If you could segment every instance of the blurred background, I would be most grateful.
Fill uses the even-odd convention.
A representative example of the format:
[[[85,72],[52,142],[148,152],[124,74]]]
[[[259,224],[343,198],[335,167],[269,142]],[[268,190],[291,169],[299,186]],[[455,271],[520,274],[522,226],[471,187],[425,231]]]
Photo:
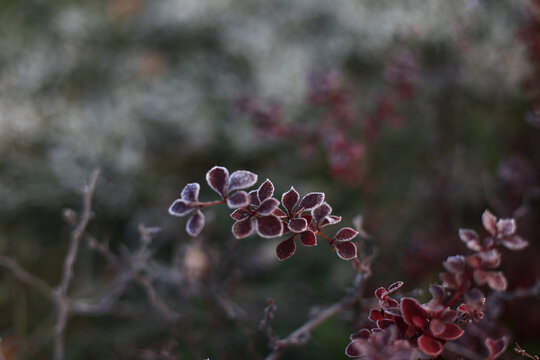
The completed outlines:
[[[80,189],[95,168],[101,169],[95,196],[95,218],[88,229],[96,238],[109,241],[113,250],[138,247],[137,224],[161,227],[152,245],[158,260],[181,275],[174,283],[157,278],[154,284],[169,306],[184,315],[184,320],[172,326],[153,312],[137,283],[128,288],[121,300],[148,309],[135,315],[108,314],[70,319],[66,336],[67,359],[202,359],[263,358],[268,351],[266,338],[256,329],[269,296],[278,304],[273,328],[282,338],[304,322],[315,308],[340,300],[354,277],[350,264],[337,258],[327,247],[299,248],[293,257],[279,263],[274,252],[279,239],[233,239],[226,208],[206,210],[208,224],[197,240],[185,235],[185,219],[168,216],[167,209],[187,182],[201,182],[201,200],[216,198],[203,179],[207,170],[216,165],[249,170],[275,182],[277,198],[293,184],[300,192],[323,191],[344,226],[351,226],[353,217],[361,213],[370,238],[361,241],[367,249],[379,249],[365,293],[370,298],[374,289],[402,279],[405,294],[437,281],[443,259],[467,251],[457,235],[460,226],[481,230],[480,216],[486,207],[500,217],[516,216],[520,235],[532,242],[529,250],[504,254],[503,266],[511,290],[535,285],[539,276],[540,190],[540,2],[533,0],[499,1],[477,0],[336,1],[158,0],[97,0],[90,1],[2,0],[0,6],[0,250],[55,287],[58,283],[71,229],[61,217],[64,207],[80,209]],[[48,300],[3,269],[0,273],[0,334],[7,359],[51,359],[54,309]],[[345,359],[344,350],[357,326],[368,325],[364,314],[345,313],[318,327],[308,345],[286,351],[282,359]],[[509,334],[534,354],[539,352],[540,310],[537,296],[498,303],[496,334]],[[95,252],[82,245],[70,294],[89,298],[109,283],[115,274]]]

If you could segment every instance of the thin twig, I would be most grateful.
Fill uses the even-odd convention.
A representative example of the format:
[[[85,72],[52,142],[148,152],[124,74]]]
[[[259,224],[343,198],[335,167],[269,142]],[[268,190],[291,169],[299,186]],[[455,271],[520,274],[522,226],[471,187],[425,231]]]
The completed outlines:
[[[54,302],[56,301],[56,295],[54,289],[51,287],[44,281],[30,273],[19,265],[17,261],[9,257],[0,254],[0,266],[6,268],[22,282],[28,285],[32,288],[36,288],[38,290],[44,295],[50,299]]]
[[[362,288],[367,275],[363,273],[358,273],[355,280],[355,286],[341,300],[321,311],[315,316],[309,320],[286,337],[286,338],[275,341],[274,349],[264,360],[275,360],[279,358],[285,348],[295,345],[300,345],[305,343],[309,340],[311,332],[326,320],[335,315],[342,312],[359,299]]]
[[[69,309],[69,302],[67,298],[67,293],[73,274],[73,266],[76,259],[79,247],[80,241],[93,214],[92,209],[92,200],[95,187],[99,174],[99,170],[94,170],[91,176],[88,184],[83,191],[83,209],[78,222],[71,234],[68,252],[65,258],[61,282],[58,287],[56,292],[57,302],[57,319],[55,328],[54,360],[64,360],[64,336]]]

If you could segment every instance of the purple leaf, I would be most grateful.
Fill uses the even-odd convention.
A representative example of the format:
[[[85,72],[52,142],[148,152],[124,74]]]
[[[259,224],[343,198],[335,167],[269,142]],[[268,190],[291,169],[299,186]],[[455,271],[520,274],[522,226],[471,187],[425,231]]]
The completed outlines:
[[[517,235],[516,235],[509,237],[502,240],[502,244],[506,247],[511,250],[521,250],[527,247],[529,243],[528,242],[528,241],[524,239]]]
[[[186,225],[186,230],[188,234],[194,237],[198,235],[202,230],[205,224],[205,217],[201,211],[197,210],[193,216],[189,219]]]
[[[279,204],[278,200],[274,198],[268,198],[262,202],[257,210],[257,213],[261,215],[268,215],[274,212],[277,208]]]
[[[350,260],[356,257],[357,255],[357,251],[356,246],[353,242],[347,241],[349,242],[338,242],[334,243],[334,247],[336,248],[338,256],[344,260]]]
[[[358,232],[353,229],[349,227],[347,227],[339,230],[336,234],[333,239],[333,241],[340,242],[344,242],[352,240],[353,238],[357,236]]]
[[[300,232],[300,237],[301,241],[304,246],[316,246],[317,244],[317,239],[315,233],[312,232],[308,230],[301,233]]]
[[[441,286],[432,284],[430,285],[429,286],[429,291],[431,294],[433,298],[436,302],[441,303],[444,301],[445,296],[445,292],[443,288]]]
[[[478,310],[482,310],[484,306],[486,300],[484,294],[478,289],[475,288],[467,290],[464,294],[464,299],[467,305],[468,306],[473,309]]]
[[[169,208],[169,214],[176,216],[184,216],[188,214],[192,211],[193,211],[195,207],[185,200],[181,199],[176,199],[173,203]]]
[[[313,217],[318,225],[322,224],[323,220],[331,213],[332,209],[330,205],[325,202],[324,201],[321,205],[313,209],[312,212]]]
[[[251,172],[243,170],[239,170],[232,173],[229,178],[227,187],[227,191],[230,192],[235,190],[248,188],[254,185],[257,181],[257,175]]]
[[[452,273],[459,273],[464,271],[465,269],[465,258],[461,255],[455,255],[457,256],[452,256],[448,257],[446,261],[442,263],[443,267],[448,271]]]
[[[306,230],[308,225],[307,220],[303,218],[294,218],[289,221],[288,228],[291,231],[296,233],[300,233]]]
[[[505,237],[514,235],[516,231],[517,228],[516,223],[514,219],[500,219],[497,223],[497,229],[499,234]]]
[[[274,186],[272,182],[268,179],[266,179],[266,180],[259,188],[257,192],[258,197],[261,202],[273,196],[274,190]]]
[[[291,187],[291,189],[287,192],[282,195],[282,203],[289,215],[292,215],[292,212],[297,203],[299,199],[299,195],[294,188],[295,187]]]
[[[189,202],[197,202],[200,188],[200,185],[197,183],[190,183],[186,185],[182,191],[181,196],[181,198]]]
[[[244,238],[252,234],[254,229],[253,225],[253,221],[255,221],[251,218],[246,218],[246,219],[239,221],[234,224],[233,223],[232,231],[234,236],[238,239]]]
[[[308,193],[301,201],[299,207],[305,210],[310,210],[320,205],[324,200],[325,195],[321,192],[311,192],[313,193]]]
[[[497,232],[497,227],[496,222],[497,222],[496,218],[489,210],[485,210],[485,211],[482,216],[482,222],[484,227],[491,235],[495,236]]]
[[[490,288],[491,288],[496,291],[502,291],[506,290],[507,286],[507,281],[505,277],[502,272],[488,272],[487,277],[487,282]]]
[[[230,214],[231,218],[238,221],[241,220],[246,219],[248,216],[249,218],[250,213],[248,210],[244,209],[237,209]]]
[[[473,230],[467,229],[460,229],[459,232],[460,239],[465,243],[467,243],[473,241],[479,242],[479,237],[477,233]]]
[[[249,195],[244,191],[238,191],[228,197],[227,200],[227,204],[229,208],[240,208],[245,207],[249,205]]]
[[[271,238],[281,236],[283,232],[283,225],[281,221],[275,216],[270,215],[266,216],[257,217],[257,233],[262,237],[267,238]]]
[[[293,236],[282,242],[277,246],[276,251],[277,256],[280,260],[284,260],[288,258],[294,254],[296,249],[296,246],[294,240],[295,235],[293,235]]]
[[[225,195],[225,189],[229,175],[228,170],[224,167],[218,166],[214,166],[206,175],[206,179],[210,187],[215,191],[223,198]]]

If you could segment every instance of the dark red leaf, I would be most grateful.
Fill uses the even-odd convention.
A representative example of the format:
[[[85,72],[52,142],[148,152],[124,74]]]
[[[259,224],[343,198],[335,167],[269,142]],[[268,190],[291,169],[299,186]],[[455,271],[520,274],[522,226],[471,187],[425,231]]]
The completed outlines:
[[[430,329],[437,338],[444,340],[453,340],[457,339],[463,335],[464,331],[458,325],[450,323],[440,323],[440,326],[431,326],[438,319],[434,319],[430,324]],[[432,329],[436,327],[437,333]]]
[[[228,197],[227,200],[227,204],[229,208],[240,208],[245,207],[249,205],[249,195],[244,191],[238,191]]]
[[[319,206],[317,207],[312,210],[312,214],[317,224],[322,224],[323,220],[331,213],[332,209],[330,205],[325,202],[324,202]]]
[[[491,338],[487,338],[484,342],[484,343],[488,350],[489,354],[487,360],[492,360],[496,358],[502,354],[506,348],[506,347],[508,343],[508,338],[505,336],[496,340]]]
[[[257,181],[258,176],[252,172],[243,170],[239,170],[232,173],[229,178],[227,186],[227,190],[230,194],[231,191],[248,188],[254,185]]]
[[[389,294],[393,293],[399,289],[399,288],[403,286],[404,283],[401,281],[397,281],[390,285],[387,290],[387,294]]]
[[[195,207],[185,200],[181,199],[176,199],[173,203],[169,208],[169,214],[176,216],[184,216],[188,214],[192,211],[193,211]]]
[[[308,230],[301,233],[300,234],[300,238],[303,245],[308,246],[316,246],[317,244],[317,239],[315,233],[312,232]]]
[[[497,220],[495,216],[488,210],[485,210],[485,211],[482,216],[482,222],[484,227],[491,235],[495,236],[497,232],[497,226],[496,224]]]
[[[253,221],[255,221],[251,218],[246,218],[246,219],[239,221],[234,224],[233,223],[232,231],[235,237],[238,239],[244,238],[252,234],[254,229],[253,225]]]
[[[386,289],[384,287],[380,287],[376,289],[374,293],[377,298],[380,299],[384,299],[386,297],[387,293]]]
[[[353,238],[357,236],[358,232],[353,229],[349,227],[347,227],[339,230],[336,234],[333,239],[333,241],[340,242],[344,242],[352,240]]]
[[[453,310],[449,309],[448,309],[443,310],[443,311],[439,317],[439,320],[443,322],[447,322],[450,323],[454,322],[457,317],[457,312]]]
[[[366,340],[360,339],[361,340],[356,340],[350,343],[347,347],[345,351],[345,354],[350,357],[354,358],[358,358],[363,356],[367,352],[371,345]]]
[[[247,218],[248,216],[249,218],[250,213],[248,210],[244,209],[238,209],[234,211],[229,215],[235,220],[242,220]]]
[[[257,210],[257,213],[261,215],[265,215],[272,214],[277,208],[279,204],[278,200],[274,198],[268,198],[262,202]]]
[[[393,321],[389,319],[384,319],[376,322],[377,327],[381,329],[385,329],[395,324],[394,321]]]
[[[395,301],[395,306],[388,306],[383,309],[385,313],[386,313],[395,317],[400,317],[401,319],[402,315],[401,312],[398,306],[399,306],[399,302],[398,304],[397,301],[389,298],[386,300],[390,300]],[[390,304],[388,305],[392,305],[394,304]],[[404,326],[407,327],[407,325]],[[396,320],[395,318],[394,321]]]
[[[228,171],[226,168],[219,166],[214,166],[206,175],[207,182],[211,188],[224,198],[225,194],[225,187],[226,187],[229,175]]]
[[[293,232],[298,233],[304,232],[307,228],[308,224],[307,225],[307,220],[303,218],[294,218],[289,221],[288,225],[288,229]]]
[[[196,236],[201,232],[205,224],[205,217],[200,210],[197,210],[193,216],[189,219],[186,225],[186,230],[188,234],[195,237]]]
[[[183,189],[181,194],[181,198],[189,202],[197,202],[200,189],[200,185],[197,183],[188,183]]]
[[[308,193],[301,201],[299,205],[299,208],[301,208],[305,210],[310,210],[314,208],[319,206],[324,200],[324,193],[318,192],[311,192],[313,193]]]
[[[276,251],[277,256],[280,260],[284,260],[288,258],[294,254],[296,249],[296,246],[294,240],[294,236],[296,235],[293,235],[293,236],[282,242],[277,246]]]
[[[287,214],[280,209],[278,208],[276,208],[273,212],[272,214],[275,216],[282,218],[287,217]]]
[[[403,315],[405,322],[409,325],[413,325],[421,329],[425,329],[428,323],[428,313],[420,304],[416,299],[412,298],[405,297],[401,299],[401,311]]]
[[[268,216],[263,216],[257,217],[257,233],[262,237],[267,238],[271,238],[281,236],[283,232],[283,225],[281,221],[275,216],[270,215]]]
[[[253,190],[248,193],[250,198],[250,204],[254,206],[259,206],[260,204],[260,202],[257,194],[257,190]]]
[[[356,333],[351,335],[349,340],[365,339],[369,338],[370,334],[371,336],[371,332],[369,329],[363,328]]]
[[[384,319],[384,317],[383,313],[379,310],[371,309],[368,317],[371,321],[376,322],[380,320]]]
[[[326,226],[335,224],[340,222],[342,218],[343,217],[333,215],[329,215],[323,220],[322,224],[318,225],[321,228]]]
[[[313,216],[312,216],[308,214],[302,214],[301,217],[305,219],[306,219],[308,226],[312,223],[313,219]]]
[[[436,357],[442,353],[443,349],[442,343],[438,340],[432,337],[425,334],[423,334],[418,340],[418,345],[421,350],[427,355]]]
[[[260,201],[262,202],[272,196],[274,192],[274,186],[272,182],[268,179],[266,179],[266,180],[258,189],[258,190],[257,194]]]
[[[350,260],[357,257],[357,251],[356,246],[353,242],[347,241],[349,242],[338,242],[334,243],[334,247],[336,248],[338,256],[344,260]]]
[[[511,250],[521,250],[527,247],[529,243],[527,242],[529,241],[525,240],[519,236],[515,235],[510,237],[509,237],[502,240],[502,244],[506,247]]]
[[[295,187],[291,187],[291,189],[287,192],[282,195],[282,203],[289,215],[291,215],[293,210],[297,203],[299,199],[299,195],[294,188]]]

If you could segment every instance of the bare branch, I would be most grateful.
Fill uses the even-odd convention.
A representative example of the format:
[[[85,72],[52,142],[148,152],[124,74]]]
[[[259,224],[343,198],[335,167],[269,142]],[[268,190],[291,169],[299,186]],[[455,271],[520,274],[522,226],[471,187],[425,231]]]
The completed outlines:
[[[68,252],[65,258],[61,282],[58,287],[56,294],[57,300],[57,309],[58,313],[55,328],[54,360],[64,360],[64,335],[69,309],[69,303],[67,297],[67,292],[73,273],[73,266],[78,252],[80,241],[92,216],[92,202],[94,190],[99,174],[99,170],[94,170],[90,178],[88,185],[86,185],[83,191],[83,210],[78,222],[71,234]]]
[[[274,360],[278,359],[285,348],[306,343],[309,339],[312,331],[325,321],[336,314],[340,313],[346,309],[359,299],[362,288],[365,280],[368,276],[368,274],[358,273],[355,280],[355,284],[354,288],[350,289],[343,299],[321,311],[316,315],[286,337],[286,338],[275,341],[274,350],[264,360]]]
[[[43,294],[54,302],[56,302],[56,294],[54,290],[44,281],[30,273],[19,265],[17,261],[4,255],[0,255],[0,266],[4,267],[13,273],[19,280],[33,288],[35,288]]]

